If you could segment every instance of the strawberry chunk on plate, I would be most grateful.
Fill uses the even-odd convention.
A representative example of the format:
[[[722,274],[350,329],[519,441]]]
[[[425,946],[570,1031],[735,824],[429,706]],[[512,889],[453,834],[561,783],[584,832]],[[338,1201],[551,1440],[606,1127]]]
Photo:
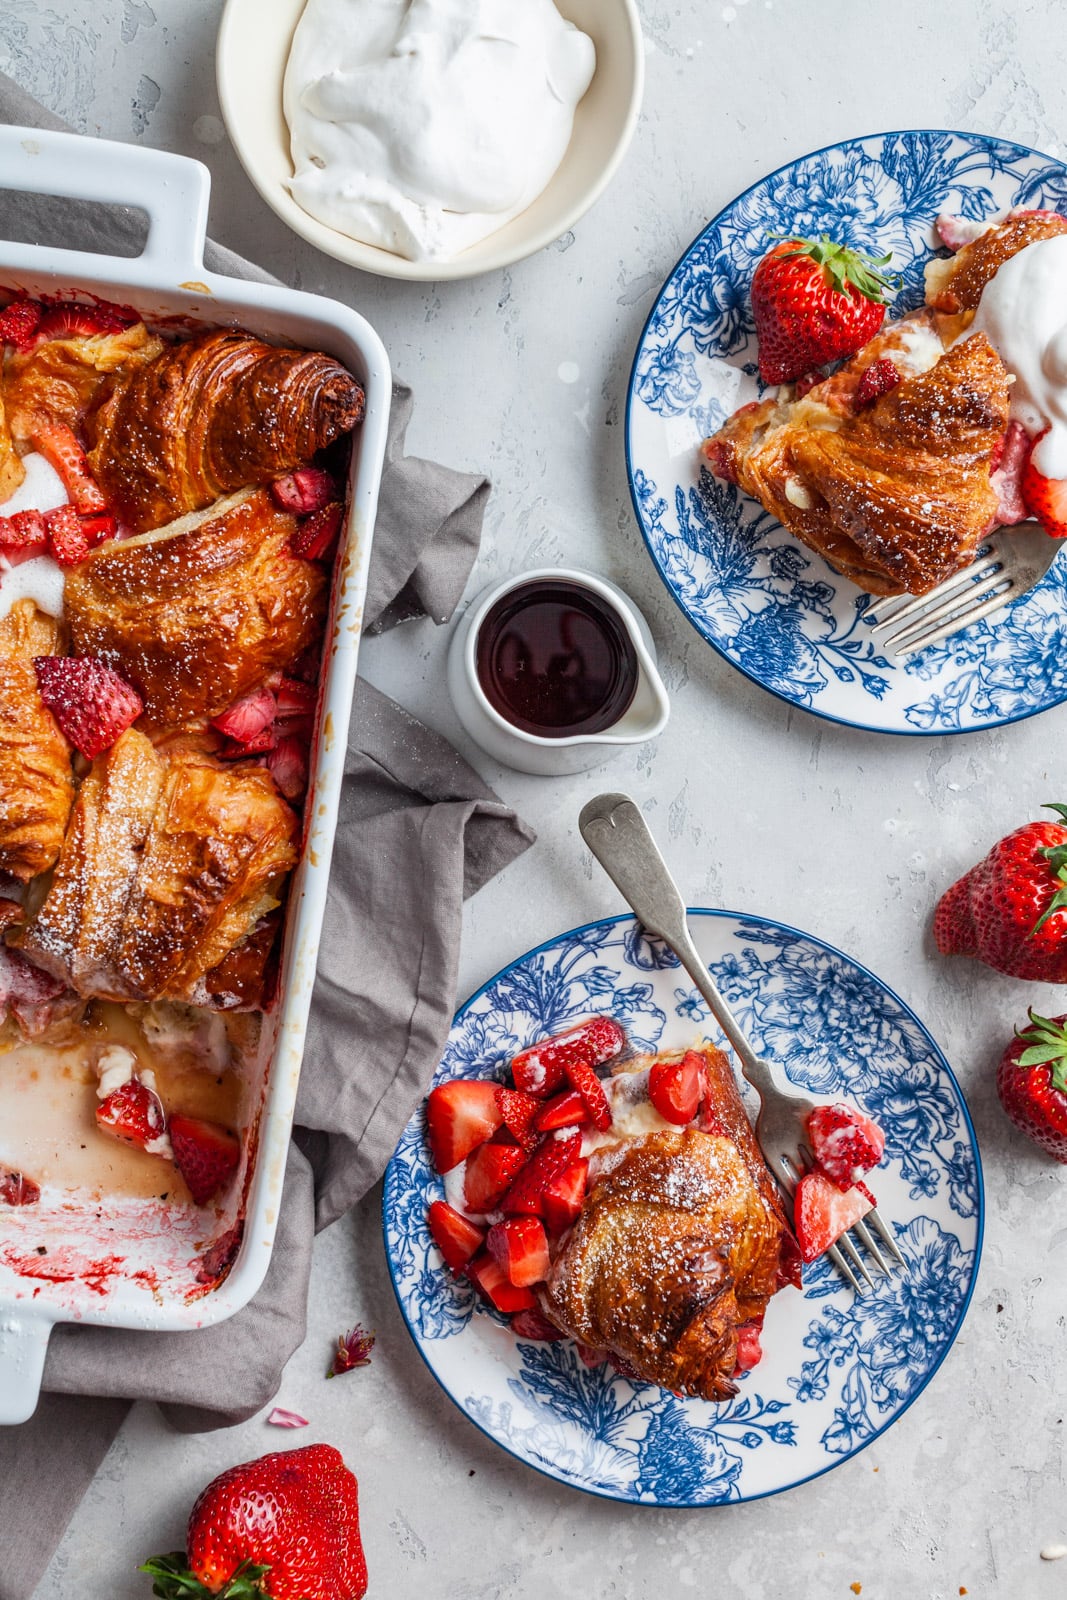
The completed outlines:
[[[686,1125],[697,1115],[705,1085],[704,1057],[698,1051],[687,1051],[680,1061],[654,1063],[649,1072],[649,1098],[656,1111],[666,1120],[676,1125]]]
[[[331,474],[321,468],[309,466],[294,471],[274,481],[271,486],[272,497],[279,507],[297,516],[305,516],[317,512],[337,497],[337,487]]]
[[[432,1203],[428,1209],[427,1220],[431,1235],[441,1252],[447,1265],[455,1272],[460,1272],[485,1243],[486,1232],[445,1202],[440,1200]]]
[[[511,1328],[517,1337],[544,1342],[555,1342],[563,1339],[567,1336],[536,1309],[529,1309],[516,1313],[511,1320]]]
[[[47,460],[62,480],[71,502],[77,512],[91,514],[106,513],[108,509],[106,500],[91,474],[84,451],[73,430],[65,424],[54,419],[42,417],[35,422],[31,441],[34,446]]]
[[[585,1196],[588,1177],[588,1161],[583,1158],[573,1162],[546,1184],[543,1194],[542,1210],[546,1226],[553,1235],[561,1234],[577,1220]]]
[[[175,1163],[196,1204],[202,1205],[212,1198],[230,1178],[239,1164],[241,1148],[239,1138],[228,1129],[211,1121],[176,1114],[171,1117],[169,1128]]]
[[[817,1169],[805,1173],[798,1184],[794,1200],[795,1231],[803,1261],[808,1264],[821,1256],[842,1235],[874,1207],[873,1196],[864,1187],[854,1186],[844,1193]]]
[[[619,1053],[625,1047],[626,1037],[621,1025],[609,1016],[599,1015],[529,1047],[512,1060],[512,1074],[516,1087],[539,1098],[547,1098],[566,1086],[568,1063],[582,1062],[591,1067],[599,1066]]]
[[[533,1215],[512,1216],[490,1228],[486,1243],[489,1254],[502,1266],[510,1282],[517,1287],[529,1287],[546,1279],[550,1265],[547,1238],[543,1224]]]
[[[522,1168],[504,1197],[502,1207],[506,1214],[542,1215],[545,1190],[556,1177],[580,1157],[581,1135],[578,1130],[561,1130],[545,1137],[533,1155]]]
[[[143,704],[139,695],[120,675],[102,662],[92,657],[44,656],[33,658],[39,693],[65,737],[82,754],[91,760],[113,745],[119,737],[143,712]]]
[[[229,739],[244,745],[255,739],[273,723],[276,712],[276,698],[269,688],[262,686],[241,697],[211,720],[211,725]]]
[[[565,1072],[574,1089],[584,1101],[588,1109],[590,1119],[597,1130],[605,1131],[612,1126],[612,1115],[609,1103],[599,1079],[593,1067],[584,1061],[576,1060],[566,1063]]]
[[[503,1268],[487,1251],[483,1251],[466,1268],[467,1275],[482,1295],[498,1310],[506,1314],[535,1310],[537,1302],[530,1288],[515,1286],[509,1281]]]
[[[513,1180],[526,1161],[526,1153],[517,1143],[485,1143],[468,1157],[464,1178],[464,1200],[469,1210],[479,1214],[497,1209],[507,1193]]]
[[[764,1317],[760,1316],[741,1324],[737,1332],[737,1352],[735,1372],[744,1372],[750,1370],[758,1364],[762,1358],[762,1351],[760,1339]]]
[[[810,1113],[807,1126],[813,1155],[820,1170],[841,1190],[850,1190],[858,1177],[878,1165],[884,1152],[885,1138],[883,1131],[875,1122],[856,1108],[842,1102],[827,1106],[818,1106]]]
[[[545,1102],[536,1117],[535,1127],[540,1133],[549,1132],[563,1127],[585,1125],[591,1120],[588,1104],[581,1094],[575,1089],[569,1089]],[[535,1107],[540,1102],[534,1101]]]
[[[20,1171],[7,1169],[0,1172],[0,1202],[14,1206],[33,1205],[40,1201],[40,1189],[37,1183]]]
[[[1021,496],[1030,514],[1038,520],[1050,536],[1058,538],[1067,537],[1067,479],[1053,479],[1045,477],[1039,470],[1034,461],[1034,452],[1047,432],[1047,428],[1035,439],[1021,477]]]
[[[539,1144],[539,1134],[536,1130],[542,1127],[540,1120],[541,1102],[523,1092],[500,1085],[496,1091],[497,1103],[502,1115],[504,1125],[518,1143],[530,1153]]]
[[[430,1093],[426,1109],[428,1136],[435,1165],[439,1173],[446,1173],[463,1161],[480,1144],[487,1140],[501,1126],[503,1119],[496,1098],[497,1085],[490,1081],[454,1079],[437,1086]]]

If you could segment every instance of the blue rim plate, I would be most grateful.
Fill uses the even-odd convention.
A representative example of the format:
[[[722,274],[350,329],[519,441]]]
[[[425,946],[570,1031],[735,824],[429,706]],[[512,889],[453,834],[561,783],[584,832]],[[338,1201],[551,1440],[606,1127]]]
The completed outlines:
[[[739,490],[700,470],[699,445],[736,407],[757,396],[756,351],[749,296],[751,277],[772,232],[831,236],[877,253],[890,252],[903,281],[891,315],[923,303],[923,269],[937,244],[932,223],[943,204],[974,218],[1017,204],[1067,210],[1067,168],[1050,157],[1003,140],[957,131],[915,130],[873,135],[823,148],[779,169],[746,191],[707,225],[673,269],[651,311],[637,347],[627,400],[626,445],[629,482],[638,522],[661,579],[693,626],[731,665],[786,702],[838,722],[874,731],[910,735],[971,732],[1021,720],[1067,700],[1067,561],[1059,559],[1036,588],[998,616],[902,662],[893,662],[878,650],[863,615],[870,601]]]
[[[887,1131],[887,1155],[874,1184],[881,1214],[892,1226],[911,1269],[856,1300],[825,1261],[806,1271],[804,1294],[786,1288],[770,1304],[763,1337],[764,1361],[740,1382],[738,1396],[721,1407],[583,1366],[571,1341],[543,1344],[519,1340],[501,1318],[444,1269],[426,1228],[426,1210],[444,1189],[430,1162],[421,1109],[409,1122],[385,1175],[383,1214],[386,1251],[396,1297],[416,1346],[439,1383],[471,1421],[508,1452],[560,1483],[611,1499],[672,1508],[754,1500],[795,1486],[835,1467],[876,1438],[905,1411],[938,1370],[961,1326],[973,1289],[982,1242],[983,1194],[980,1158],[966,1103],[946,1060],[918,1019],[878,978],[837,950],[802,932],[762,918],[702,909],[690,914],[698,946],[756,1048],[782,1062],[792,1080],[819,1095],[854,1097]],[[456,1015],[437,1077],[500,1077],[518,1049],[591,1013],[609,1010],[622,1021],[635,1045],[648,1050],[684,1047],[717,1033],[674,958],[626,915],[572,930],[521,957],[490,980]]]

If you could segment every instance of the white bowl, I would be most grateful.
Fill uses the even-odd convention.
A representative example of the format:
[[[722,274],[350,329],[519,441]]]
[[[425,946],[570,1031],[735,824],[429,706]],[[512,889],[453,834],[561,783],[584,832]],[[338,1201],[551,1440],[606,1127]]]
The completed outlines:
[[[312,217],[297,204],[285,186],[293,171],[287,126],[282,111],[282,84],[292,38],[305,0],[226,0],[218,32],[216,66],[219,98],[229,135],[244,169],[262,197],[292,230],[327,254],[364,271],[388,277],[428,281],[465,278],[506,267],[547,246],[572,227],[601,194],[621,162],[634,130],[643,92],[644,53],[636,0],[556,0],[559,12],[594,39],[597,61],[594,78],[576,113],[571,141],[560,167],[542,194],[521,214],[498,231],[450,260],[414,261],[352,239]]]
[[[667,723],[670,708],[667,693],[657,668],[655,646],[646,621],[632,600],[611,581],[581,570],[558,567],[537,569],[511,576],[482,591],[468,606],[454,632],[449,649],[446,678],[457,716],[470,737],[500,764],[541,777],[574,774],[607,761],[624,747],[656,737]],[[497,712],[485,694],[478,676],[476,658],[478,632],[490,608],[503,596],[528,583],[547,580],[569,582],[590,591],[612,608],[630,638],[637,658],[638,680],[633,700],[621,719],[602,731],[555,738],[541,737],[517,728]]]

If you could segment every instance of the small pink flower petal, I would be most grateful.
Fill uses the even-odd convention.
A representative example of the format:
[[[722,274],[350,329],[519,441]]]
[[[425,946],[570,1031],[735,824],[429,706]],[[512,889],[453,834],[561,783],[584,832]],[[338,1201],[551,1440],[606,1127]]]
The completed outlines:
[[[308,1425],[308,1419],[292,1411],[277,1407],[272,1410],[267,1419],[268,1424],[286,1428],[300,1428]]]

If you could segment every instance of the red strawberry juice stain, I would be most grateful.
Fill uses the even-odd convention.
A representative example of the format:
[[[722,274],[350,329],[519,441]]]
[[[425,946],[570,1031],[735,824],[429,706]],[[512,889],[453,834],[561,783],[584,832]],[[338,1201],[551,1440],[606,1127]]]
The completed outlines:
[[[614,608],[593,591],[567,580],[532,580],[509,591],[492,606],[479,627],[476,645],[476,670],[481,687],[493,709],[510,724],[527,733],[548,739],[602,732],[622,719],[632,702],[638,683],[638,661],[631,638]]]

